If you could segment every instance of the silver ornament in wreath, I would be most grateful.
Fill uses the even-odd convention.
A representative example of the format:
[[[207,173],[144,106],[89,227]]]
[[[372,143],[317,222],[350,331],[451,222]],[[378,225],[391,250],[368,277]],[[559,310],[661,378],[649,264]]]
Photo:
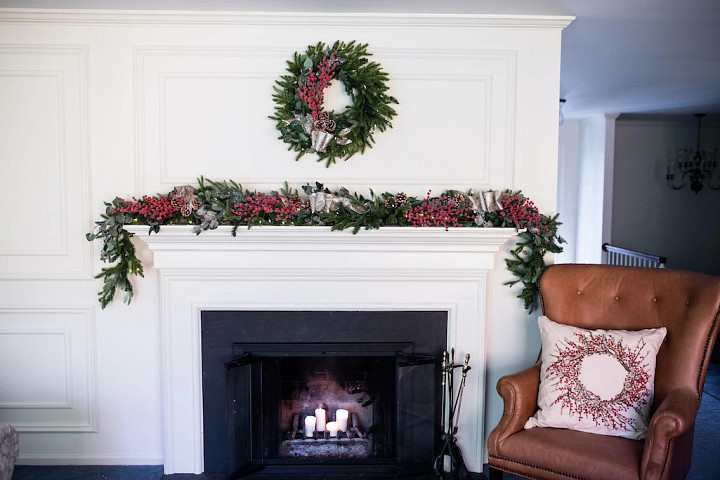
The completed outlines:
[[[362,153],[375,142],[373,135],[376,130],[383,131],[392,126],[391,119],[397,114],[391,105],[398,103],[397,99],[387,94],[387,74],[378,63],[369,61],[368,44],[336,41],[331,47],[321,43],[310,45],[304,53],[295,53],[292,59],[287,62],[287,73],[277,80],[274,89],[275,113],[270,118],[276,121],[281,140],[288,144],[288,149],[297,152],[296,160],[309,153],[317,153],[317,161],[324,161],[328,167],[339,159],[346,160],[357,153]],[[324,91],[332,80],[338,80],[353,103],[340,113],[323,111]]]

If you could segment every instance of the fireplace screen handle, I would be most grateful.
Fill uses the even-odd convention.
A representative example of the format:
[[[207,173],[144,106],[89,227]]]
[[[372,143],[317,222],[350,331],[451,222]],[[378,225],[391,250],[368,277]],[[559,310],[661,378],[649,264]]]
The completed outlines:
[[[398,352],[397,357],[397,363],[399,367],[404,367],[421,365],[425,365],[437,363],[437,357],[432,355],[420,354],[410,354],[402,352]]]
[[[243,366],[248,365],[252,363],[255,363],[259,360],[250,353],[246,353],[241,355],[226,363],[225,364],[225,368],[228,370]]]

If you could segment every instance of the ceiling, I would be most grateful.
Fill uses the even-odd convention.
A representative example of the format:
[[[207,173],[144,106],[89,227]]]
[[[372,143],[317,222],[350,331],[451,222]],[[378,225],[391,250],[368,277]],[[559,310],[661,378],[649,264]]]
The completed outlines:
[[[560,97],[568,99],[563,110],[565,118],[578,118],[600,113],[669,113],[720,112],[720,0],[413,0],[242,0],[0,0],[0,7],[41,8],[78,8],[208,10],[372,12],[381,13],[440,13],[451,14],[474,13],[537,14],[573,14],[578,18],[563,32]]]
[[[562,111],[566,118],[581,117],[599,113],[671,113],[720,112],[720,0],[567,0],[566,4],[577,17],[562,34],[561,97],[568,99]]]

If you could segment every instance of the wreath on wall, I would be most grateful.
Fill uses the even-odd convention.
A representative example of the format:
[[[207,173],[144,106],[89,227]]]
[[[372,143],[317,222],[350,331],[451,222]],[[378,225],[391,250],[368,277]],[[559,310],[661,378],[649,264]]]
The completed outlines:
[[[107,264],[95,278],[103,279],[103,287],[98,296],[103,309],[111,302],[118,290],[124,292],[126,304],[133,298],[132,274],[143,276],[143,268],[131,240],[133,233],[125,229],[124,225],[148,225],[150,233],[158,233],[162,225],[193,225],[196,235],[224,224],[234,227],[231,234],[236,235],[237,228],[267,225],[331,226],[333,230],[353,229],[354,234],[361,229],[377,229],[383,226],[432,227],[458,228],[499,227],[522,229],[505,265],[515,278],[505,283],[510,286],[520,283],[524,286],[518,296],[527,310],[532,313],[538,306],[538,281],[545,268],[544,255],[549,252],[559,254],[565,241],[558,233],[558,215],[548,216],[541,214],[531,200],[519,192],[489,190],[481,192],[449,190],[438,196],[414,197],[401,192],[375,194],[371,189],[369,198],[344,188],[332,192],[319,183],[304,185],[301,192],[286,185],[282,190],[266,193],[245,189],[234,181],[215,182],[200,176],[197,186],[177,186],[169,193],[126,200],[118,197],[105,203],[106,209],[92,232],[86,234],[87,241],[100,240],[102,244],[100,259]]]
[[[318,162],[325,161],[327,168],[339,159],[346,160],[357,153],[362,153],[374,143],[373,133],[376,129],[382,132],[391,126],[391,119],[397,114],[391,105],[399,102],[386,93],[388,77],[379,64],[368,60],[367,44],[359,44],[354,41],[348,43],[336,41],[331,47],[321,43],[310,45],[303,54],[296,52],[291,60],[287,61],[287,74],[280,77],[274,88],[275,113],[270,118],[276,121],[276,127],[281,134],[279,138],[288,144],[288,149],[297,152],[296,161],[308,153],[316,153]],[[332,80],[338,80],[353,103],[344,110],[339,112],[322,110],[325,91]]]

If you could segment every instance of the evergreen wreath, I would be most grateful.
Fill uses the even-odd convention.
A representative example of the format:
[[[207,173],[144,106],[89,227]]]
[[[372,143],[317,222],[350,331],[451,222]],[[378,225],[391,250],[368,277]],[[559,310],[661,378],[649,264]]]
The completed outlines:
[[[321,42],[307,47],[305,54],[296,52],[291,60],[287,61],[287,74],[280,77],[274,87],[275,114],[269,118],[276,121],[276,127],[281,134],[279,138],[288,144],[288,149],[297,152],[296,161],[307,153],[317,153],[317,162],[326,161],[326,168],[340,159],[346,160],[357,153],[362,153],[374,143],[373,133],[376,129],[382,132],[392,126],[391,119],[397,114],[390,104],[397,104],[398,100],[386,93],[388,76],[378,63],[369,61],[368,45],[352,41],[348,43],[337,41],[330,47]],[[342,83],[345,91],[352,100],[352,104],[340,113],[323,111],[324,90],[334,78]]]
[[[558,233],[558,215],[548,216],[541,214],[532,202],[520,192],[490,190],[478,193],[449,190],[437,196],[414,197],[401,192],[376,194],[371,189],[369,198],[342,188],[334,193],[319,183],[304,185],[301,193],[285,184],[285,188],[267,193],[246,189],[232,180],[217,182],[200,177],[196,187],[187,185],[176,187],[169,193],[126,200],[118,197],[105,203],[106,209],[92,231],[86,235],[88,241],[100,240],[102,244],[100,259],[107,264],[95,278],[103,279],[103,287],[97,296],[103,309],[112,301],[117,290],[124,292],[124,301],[129,304],[134,294],[129,275],[143,276],[143,268],[131,240],[133,233],[126,230],[124,225],[147,225],[151,233],[158,233],[162,225],[192,225],[195,234],[215,229],[220,225],[230,225],[234,236],[238,228],[267,225],[330,226],[334,230],[350,229],[355,233],[362,229],[370,230],[386,226],[464,228],[495,227],[523,229],[506,265],[515,278],[505,283],[510,286],[520,282],[524,287],[518,296],[529,313],[538,307],[538,280],[546,267],[543,257],[547,252],[560,253],[565,240]]]

